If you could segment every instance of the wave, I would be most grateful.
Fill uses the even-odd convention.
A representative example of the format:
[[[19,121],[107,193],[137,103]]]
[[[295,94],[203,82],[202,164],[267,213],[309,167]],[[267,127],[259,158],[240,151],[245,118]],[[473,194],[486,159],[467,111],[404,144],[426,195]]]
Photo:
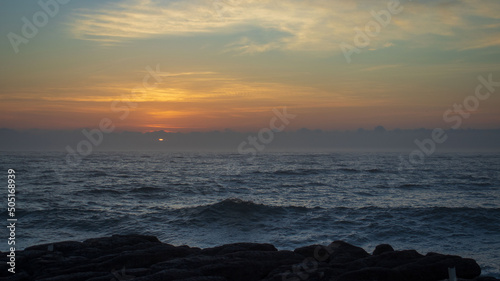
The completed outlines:
[[[130,192],[136,193],[153,192],[161,191],[164,189],[157,187],[152,187],[146,186],[148,187],[133,188],[135,189],[130,190]]]
[[[375,188],[380,188],[385,189],[389,188],[404,189],[422,188],[426,188],[429,186],[417,184],[404,183],[406,184],[394,185],[396,186],[384,185],[376,185]]]
[[[224,217],[236,217],[240,218],[249,217],[264,217],[272,215],[284,215],[291,211],[299,212],[306,212],[311,209],[306,207],[288,206],[279,206],[267,205],[244,200],[237,198],[229,198],[212,204],[174,209],[173,212],[180,216],[188,216],[192,218],[213,220]]]
[[[283,170],[278,170],[273,173],[273,174],[280,175],[310,175],[319,174],[325,171],[324,169],[306,169],[300,168],[302,169],[298,169],[290,170],[289,169]]]
[[[348,168],[347,168],[339,168],[334,170],[337,171],[348,173],[361,173],[359,172],[368,173],[387,173],[384,170],[375,168],[367,169]]]
[[[86,173],[86,177],[105,177],[109,175],[105,172],[100,170],[93,170],[91,171],[87,171]]]
[[[254,174],[259,174],[278,175],[315,175],[327,172],[329,170],[325,169],[309,169],[300,168],[298,169],[285,169],[273,171],[255,171],[251,173]]]
[[[310,175],[327,174],[333,171],[348,173],[358,173],[362,172],[367,173],[385,173],[386,171],[377,168],[367,169],[345,168],[329,169],[321,168],[317,169],[311,168],[301,168],[297,169],[287,169],[279,170],[272,172],[268,172],[256,171],[252,173],[258,174],[262,174],[283,175]]]
[[[199,216],[210,216],[247,215],[253,215],[263,217],[267,216],[286,215],[299,215],[304,213],[317,212],[327,213],[336,215],[347,214],[374,214],[378,213],[408,216],[419,216],[436,219],[442,219],[448,216],[456,216],[469,219],[481,220],[491,218],[492,214],[497,213],[500,219],[500,208],[493,208],[451,207],[422,207],[418,208],[410,207],[383,207],[373,206],[357,207],[335,206],[328,208],[315,207],[295,206],[291,205],[283,206],[270,205],[248,201],[236,198],[230,198],[211,204],[175,209],[171,210],[178,215]]]
[[[360,170],[352,168],[340,168],[335,170],[338,171],[352,173],[360,172]]]
[[[113,194],[122,194],[122,192],[112,188],[90,188],[88,189],[78,190],[74,192],[74,194],[81,195],[81,194],[86,195],[94,195]]]

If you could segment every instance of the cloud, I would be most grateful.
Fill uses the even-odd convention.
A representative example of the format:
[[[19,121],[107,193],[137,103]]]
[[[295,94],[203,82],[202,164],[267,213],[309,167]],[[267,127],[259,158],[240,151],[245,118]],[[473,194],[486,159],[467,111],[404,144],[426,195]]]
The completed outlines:
[[[326,94],[322,91],[314,87],[301,86],[278,82],[264,82],[247,80],[230,75],[211,71],[199,71],[197,72],[177,72],[161,73],[162,82],[150,88],[144,88],[140,82],[132,82],[128,79],[108,77],[103,80],[90,79],[81,84],[62,86],[64,85],[47,87],[41,95],[41,89],[24,89],[16,91],[4,96],[0,95],[0,101],[4,102],[43,101],[41,102],[61,103],[72,102],[76,103],[83,102],[107,105],[108,109],[110,102],[126,99],[135,102],[164,102],[187,103],[202,103],[208,106],[224,107],[231,103],[233,107],[240,106],[242,101],[251,107],[260,104],[270,104],[266,108],[279,104],[285,99],[293,98],[298,99],[309,99],[311,94]],[[329,97],[336,96],[328,93]]]
[[[115,43],[127,40],[165,36],[183,36],[204,33],[227,33],[236,35],[234,43],[227,46],[227,50],[249,54],[269,51],[274,49],[293,50],[328,51],[339,50],[339,43],[353,41],[355,27],[364,28],[365,24],[373,19],[370,12],[386,9],[388,1],[378,1],[358,0],[354,1],[296,0],[285,1],[269,0],[209,0],[175,1],[130,0],[125,2],[105,4],[96,9],[80,9],[75,13],[71,29],[74,36],[80,39],[98,41],[105,44]],[[498,28],[494,26],[499,17],[500,1],[487,0],[480,3],[470,0],[453,0],[427,1],[401,2],[404,9],[400,14],[393,15],[391,23],[381,31],[379,35],[371,41],[371,49],[383,48],[395,40],[412,41],[419,41],[415,46],[431,46],[462,50],[500,45]],[[240,35],[250,27],[278,31],[287,36],[275,36],[264,42],[259,42]]]
[[[359,71],[377,71],[385,69],[396,68],[401,66],[399,65],[378,65],[380,66],[375,66],[362,69]]]

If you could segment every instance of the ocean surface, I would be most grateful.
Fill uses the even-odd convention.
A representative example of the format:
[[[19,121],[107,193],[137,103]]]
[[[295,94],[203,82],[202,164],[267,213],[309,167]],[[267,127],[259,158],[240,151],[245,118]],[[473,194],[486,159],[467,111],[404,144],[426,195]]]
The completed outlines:
[[[289,249],[312,244],[328,244],[335,240],[342,240],[364,248],[371,253],[377,244],[388,243],[397,249],[415,249],[424,254],[431,251],[473,258],[481,265],[484,274],[500,277],[500,154],[437,154],[427,158],[425,164],[400,169],[399,153],[277,153],[261,154],[249,162],[246,155],[215,153],[111,152],[97,152],[85,157],[81,164],[69,168],[63,152],[1,152],[0,167],[7,187],[7,169],[16,169],[16,247],[21,248],[36,244],[67,240],[80,240],[107,235],[135,233],[155,235],[162,241],[176,245],[208,247],[235,242],[270,242],[280,249]],[[1,216],[7,226],[7,188],[4,188]],[[8,232],[3,226],[0,250],[7,251]]]

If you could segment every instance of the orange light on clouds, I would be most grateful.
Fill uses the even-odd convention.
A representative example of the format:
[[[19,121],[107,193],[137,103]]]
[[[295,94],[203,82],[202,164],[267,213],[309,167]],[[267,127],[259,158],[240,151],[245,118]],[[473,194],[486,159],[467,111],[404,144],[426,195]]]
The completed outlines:
[[[472,0],[455,1],[453,5],[439,1],[424,1],[405,4],[404,16],[394,16],[389,25],[370,40],[369,45],[348,64],[340,47],[340,43],[354,44],[355,29],[375,20],[370,11],[379,11],[385,4],[378,1],[311,0],[305,1],[240,0],[224,7],[223,15],[218,15],[211,2],[203,0],[182,1],[104,0],[74,11],[71,16],[53,18],[61,23],[45,27],[46,33],[55,36],[49,40],[32,40],[19,55],[12,56],[12,50],[0,52],[2,64],[0,68],[0,128],[27,129],[69,129],[96,128],[102,118],[109,118],[118,131],[137,131],[194,132],[230,129],[236,131],[258,131],[270,121],[273,109],[286,107],[299,117],[286,130],[305,128],[331,130],[353,130],[381,125],[387,128],[431,128],[443,126],[442,114],[451,105],[461,102],[475,91],[477,76],[492,73],[494,82],[500,79],[500,30],[497,24],[500,1],[491,1],[481,6]],[[487,102],[481,103],[473,118],[466,120],[469,128],[498,128],[500,101],[493,96]],[[6,15],[1,21],[16,23],[20,17]],[[28,4],[17,4],[25,9]],[[64,32],[57,26],[65,26]]]

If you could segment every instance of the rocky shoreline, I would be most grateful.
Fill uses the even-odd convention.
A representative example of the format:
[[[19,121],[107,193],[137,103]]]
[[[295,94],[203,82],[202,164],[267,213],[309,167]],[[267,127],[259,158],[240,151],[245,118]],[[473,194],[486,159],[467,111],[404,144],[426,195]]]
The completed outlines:
[[[310,280],[355,281],[372,280],[403,281],[421,281],[448,280],[448,268],[455,267],[458,280],[500,281],[490,277],[480,277],[481,269],[474,260],[457,256],[430,253],[423,255],[414,250],[395,250],[388,244],[378,245],[371,255],[363,249],[341,241],[335,241],[328,245],[312,245],[295,249],[294,251],[278,250],[271,244],[249,243],[238,243],[203,249],[186,246],[175,246],[160,242],[156,237],[140,235],[112,235],[114,236],[91,239],[82,242],[69,241],[33,246],[15,253],[15,274],[9,272],[8,253],[1,252],[0,280],[17,281],[29,280],[46,281],[119,281],[123,280],[146,281],[174,280],[193,281],[227,281],[231,280],[254,281],[260,280],[271,281],[297,281]]]

